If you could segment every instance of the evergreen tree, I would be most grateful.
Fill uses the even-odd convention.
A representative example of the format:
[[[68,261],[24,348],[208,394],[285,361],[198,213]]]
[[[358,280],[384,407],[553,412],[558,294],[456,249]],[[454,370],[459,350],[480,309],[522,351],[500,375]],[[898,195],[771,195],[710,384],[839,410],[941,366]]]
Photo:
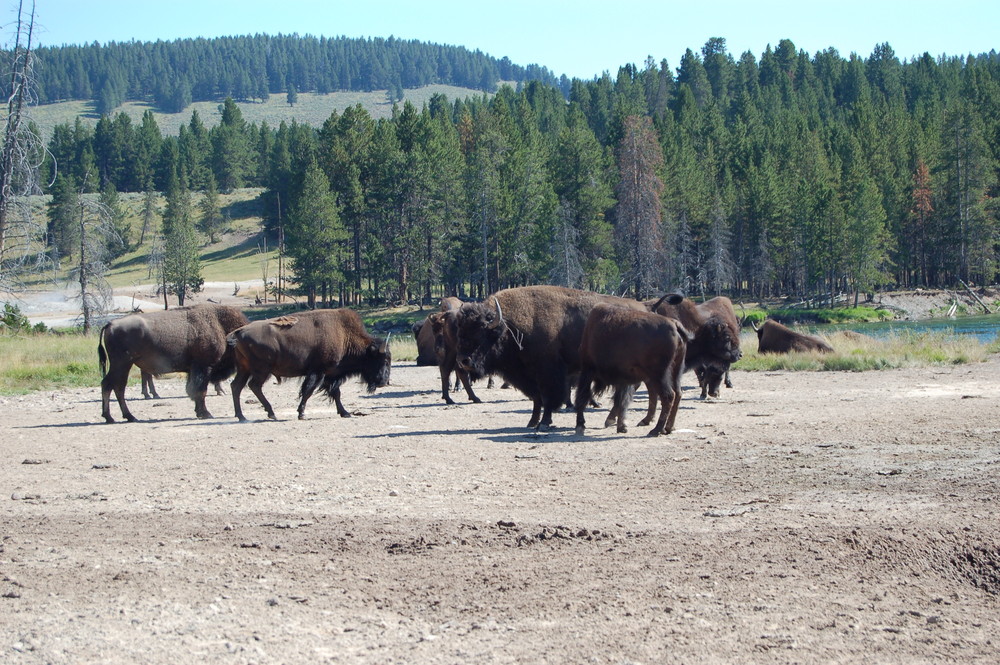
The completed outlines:
[[[301,191],[291,208],[285,233],[287,253],[292,262],[292,269],[300,289],[306,295],[308,307],[313,308],[317,305],[317,297],[325,285],[331,286],[336,284],[344,277],[337,271],[347,235],[340,221],[336,202],[331,192],[326,177],[314,160],[306,168]]]
[[[223,217],[215,182],[213,177],[209,176],[209,180],[199,203],[199,229],[208,236],[211,243],[215,243],[219,234],[222,229]]]
[[[213,149],[213,170],[217,184],[221,190],[227,192],[244,186],[249,175],[252,171],[250,163],[252,154],[247,125],[240,110],[231,97],[227,98],[221,108],[221,123],[210,132]]]
[[[105,247],[100,260],[112,261],[130,251],[133,247],[131,243],[131,225],[128,219],[128,210],[121,200],[118,192],[109,180],[101,189],[99,200],[99,206],[95,210],[95,214],[99,219],[101,231],[100,235],[105,239]]]
[[[173,178],[167,192],[166,208],[163,215],[162,233],[164,250],[163,265],[164,282],[177,296],[179,305],[183,306],[189,292],[197,293],[205,282],[201,276],[199,242],[195,230],[190,195],[182,176]]]

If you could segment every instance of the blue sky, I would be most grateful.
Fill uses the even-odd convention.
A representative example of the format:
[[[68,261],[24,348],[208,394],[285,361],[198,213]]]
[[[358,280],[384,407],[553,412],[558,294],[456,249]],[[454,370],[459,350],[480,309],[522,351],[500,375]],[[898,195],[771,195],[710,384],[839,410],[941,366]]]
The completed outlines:
[[[667,0],[631,2],[624,0],[527,1],[511,0],[500,2],[413,0],[169,0],[160,3],[129,0],[36,0],[39,43],[46,45],[135,40],[144,41],[259,33],[365,37],[396,37],[478,49],[498,58],[507,56],[516,64],[538,63],[559,74],[588,79],[631,62],[641,66],[649,55],[676,68],[686,48],[698,51],[710,37],[724,37],[734,58],[748,50],[757,56],[786,37],[811,54],[832,46],[845,57],[854,52],[866,58],[877,44],[887,41],[902,60],[924,53],[962,55],[1000,49],[1000,1],[846,0],[823,2],[756,0],[702,2]],[[15,2],[0,0],[5,25],[12,19]]]

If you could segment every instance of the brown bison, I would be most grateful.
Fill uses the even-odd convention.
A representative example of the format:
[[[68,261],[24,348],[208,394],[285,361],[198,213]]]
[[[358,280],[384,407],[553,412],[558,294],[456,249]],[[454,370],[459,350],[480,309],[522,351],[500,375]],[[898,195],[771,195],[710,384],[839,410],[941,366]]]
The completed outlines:
[[[580,347],[580,371],[575,404],[577,417],[576,434],[583,435],[585,427],[584,411],[593,393],[615,387],[614,405],[606,425],[614,416],[617,420],[617,432],[627,432],[624,418],[636,384],[644,382],[649,392],[649,406],[646,417],[638,424],[645,425],[652,421],[658,400],[661,407],[660,417],[648,435],[669,434],[673,428],[681,396],[680,378],[684,370],[686,349],[692,337],[677,320],[652,313],[604,303],[594,306],[587,319]]]
[[[220,305],[204,304],[154,312],[133,314],[110,322],[103,327],[99,336],[98,353],[102,376],[102,415],[108,423],[114,422],[110,412],[110,393],[114,391],[124,418],[131,422],[137,420],[125,404],[124,392],[131,367],[136,364],[142,372],[152,375],[175,372],[187,372],[187,394],[195,403],[196,417],[211,418],[204,402],[208,384],[228,378],[234,371],[233,355],[226,344],[226,334],[248,323],[247,318],[236,308]]]
[[[308,311],[251,323],[231,333],[226,340],[235,353],[236,375],[231,384],[235,415],[241,421],[246,421],[241,406],[240,395],[247,382],[271,420],[276,418],[272,407],[262,392],[263,383],[272,375],[280,378],[303,377],[298,408],[298,418],[303,420],[305,404],[317,388],[322,388],[335,403],[340,417],[351,416],[342,405],[340,387],[346,379],[360,375],[370,393],[389,383],[391,359],[387,341],[375,338],[368,334],[358,314],[350,309]]]
[[[579,370],[580,343],[587,318],[595,305],[604,302],[642,309],[642,303],[558,286],[529,286],[500,290],[485,303],[466,303],[455,315],[458,366],[475,379],[494,373],[501,374],[506,381],[532,399],[534,408],[527,427],[544,428],[550,426],[553,410],[557,410],[566,402],[568,377]]]
[[[434,331],[427,325],[429,316],[423,320],[413,323],[412,331],[416,340],[418,353],[416,361],[417,366],[432,366],[438,364],[437,342]],[[455,297],[443,297],[438,312],[443,312],[460,309],[462,301]]]
[[[457,345],[455,325],[457,310],[450,310],[434,313],[428,317],[428,326],[432,329],[435,341],[435,353],[440,372],[442,396],[447,404],[455,404],[449,393],[449,382],[452,371],[456,376],[456,392],[459,380],[465,390],[470,401],[478,404],[482,401],[473,390],[468,372],[458,366],[456,361],[457,353]]]
[[[724,377],[726,387],[733,388],[729,376],[729,365],[741,358],[740,341],[740,324],[730,299],[725,297],[717,297],[699,304],[677,294],[670,294],[659,299],[647,301],[646,305],[651,311],[677,320],[695,337],[687,347],[686,370],[695,370],[702,391],[701,397],[708,395],[715,397],[719,396],[719,386]]]
[[[792,330],[776,321],[768,319],[759,326],[752,324],[758,336],[758,352],[763,353],[786,353],[796,351],[805,352],[814,351],[824,353],[832,352],[833,348],[825,341],[818,337],[797,332]]]

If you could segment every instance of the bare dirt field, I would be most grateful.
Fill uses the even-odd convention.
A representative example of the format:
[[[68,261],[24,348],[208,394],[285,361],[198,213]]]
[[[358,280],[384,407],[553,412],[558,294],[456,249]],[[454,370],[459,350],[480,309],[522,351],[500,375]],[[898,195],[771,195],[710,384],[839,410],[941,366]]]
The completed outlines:
[[[557,414],[555,429],[537,436],[524,428],[531,405],[515,391],[476,387],[485,403],[445,406],[437,392],[437,370],[400,362],[389,386],[370,397],[350,383],[343,398],[355,417],[341,420],[326,399],[313,398],[302,421],[295,420],[295,382],[265,387],[281,420],[265,421],[258,403],[248,403],[246,425],[234,421],[230,396],[209,396],[215,420],[198,421],[178,379],[159,383],[165,400],[142,401],[134,387],[128,391],[140,423],[103,425],[97,389],[48,392],[1,400],[0,517],[0,662],[7,663],[880,663],[994,663],[1000,660],[1000,517],[1000,358],[978,365],[862,373],[734,373],[735,388],[716,400],[697,401],[690,374],[674,434],[654,439],[634,425],[627,435],[600,428],[604,413],[590,413],[586,437],[574,436],[572,414]],[[646,395],[639,393],[629,423],[640,419]]]

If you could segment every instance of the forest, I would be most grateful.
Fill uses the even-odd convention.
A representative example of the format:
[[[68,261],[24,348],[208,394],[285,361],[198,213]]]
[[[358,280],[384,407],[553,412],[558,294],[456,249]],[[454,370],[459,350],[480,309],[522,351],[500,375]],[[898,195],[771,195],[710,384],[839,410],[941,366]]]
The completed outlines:
[[[845,292],[862,297],[879,289],[948,286],[960,280],[987,285],[997,280],[1000,231],[997,202],[1000,170],[1000,55],[897,57],[889,44],[879,44],[867,58],[830,49],[810,55],[786,39],[760,54],[731,55],[723,38],[712,38],[698,51],[687,49],[676,67],[651,59],[587,81],[529,77],[465,101],[436,97],[421,109],[403,101],[388,119],[374,120],[360,105],[332,115],[318,128],[291,122],[274,127],[245,122],[217,68],[202,79],[193,59],[182,66],[197,95],[224,95],[221,123],[208,130],[195,112],[177,136],[163,136],[150,112],[135,124],[123,113],[105,112],[92,131],[79,122],[54,128],[43,170],[51,198],[46,242],[56,255],[70,256],[80,241],[60,206],[80,192],[167,192],[161,233],[209,234],[219,214],[198,212],[214,192],[259,186],[268,232],[283,243],[299,288],[312,304],[402,301],[445,293],[481,297],[502,287],[548,282],[639,297],[676,288],[694,296],[724,293],[736,297],[813,296]],[[367,70],[363,85],[390,87],[440,80],[445,74],[393,58],[392,41],[365,43],[386,64],[375,77],[343,41],[289,40],[288,54],[332,43],[347,49],[294,76],[264,60],[257,64],[261,92],[329,90]],[[124,95],[158,99],[155,59],[118,57],[116,48],[154,54],[163,44],[68,48],[64,60],[46,54],[45,99],[84,93],[70,84],[85,54],[121,61]],[[491,65],[466,68],[481,90],[508,76]],[[240,37],[212,45],[220,53]]]

